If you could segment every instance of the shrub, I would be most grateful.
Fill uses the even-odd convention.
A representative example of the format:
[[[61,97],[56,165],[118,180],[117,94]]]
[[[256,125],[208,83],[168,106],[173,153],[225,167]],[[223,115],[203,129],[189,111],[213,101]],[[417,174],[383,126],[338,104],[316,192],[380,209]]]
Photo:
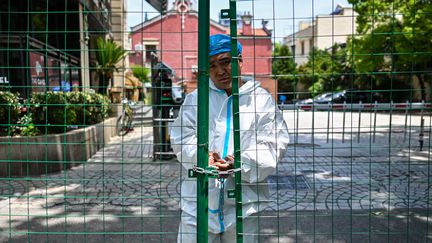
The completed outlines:
[[[43,133],[58,133],[67,131],[71,127],[67,127],[76,123],[76,112],[71,107],[67,105],[67,100],[65,95],[61,92],[49,92],[45,93],[34,93],[30,101],[31,106],[30,110],[33,116],[33,121]]]
[[[71,92],[66,94],[68,101],[70,106],[74,107],[74,110],[76,110],[78,115],[77,120],[77,125],[90,125],[95,124],[101,122],[108,117],[109,109],[109,104],[110,102],[108,97],[103,95],[94,93],[76,92]]]
[[[31,115],[23,115],[18,121],[18,126],[16,130],[16,133],[23,136],[34,136],[39,135],[40,131],[37,129],[33,123],[33,121]]]
[[[33,123],[44,133],[54,133],[65,132],[69,130],[94,124],[101,122],[108,116],[109,108],[109,100],[107,97],[100,94],[80,92],[69,92],[65,93],[61,92],[48,92],[42,93],[34,94],[30,101],[31,107],[31,111],[33,118]]]
[[[133,75],[139,79],[142,83],[148,82],[150,81],[149,77],[150,71],[150,69],[142,66],[140,65],[132,65],[131,68]]]
[[[0,136],[11,135],[15,132],[17,122],[20,117],[20,107],[19,98],[18,94],[15,94],[8,91],[0,91]]]

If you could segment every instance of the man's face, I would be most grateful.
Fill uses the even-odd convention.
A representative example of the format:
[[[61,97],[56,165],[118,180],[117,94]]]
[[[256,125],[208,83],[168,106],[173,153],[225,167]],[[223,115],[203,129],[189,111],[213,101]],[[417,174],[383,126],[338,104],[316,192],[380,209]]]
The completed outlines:
[[[218,89],[229,90],[230,92],[232,87],[231,62],[231,57],[230,53],[221,53],[210,57],[210,77]],[[239,59],[239,67],[238,69],[239,73],[239,77],[241,73],[242,63],[241,59]]]

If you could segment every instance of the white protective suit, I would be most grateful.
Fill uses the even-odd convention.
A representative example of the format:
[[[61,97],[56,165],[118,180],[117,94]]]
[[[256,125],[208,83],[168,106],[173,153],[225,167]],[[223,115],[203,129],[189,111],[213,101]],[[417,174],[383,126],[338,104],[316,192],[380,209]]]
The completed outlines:
[[[269,193],[267,184],[256,184],[266,180],[267,176],[275,172],[276,164],[283,156],[289,141],[287,126],[271,95],[264,89],[260,87],[260,81],[248,81],[240,87],[239,108],[240,112],[242,179],[246,184],[242,184],[243,218],[265,208],[269,200]],[[186,222],[190,225],[196,226],[196,189],[197,184],[196,179],[187,177],[187,170],[197,164],[197,89],[186,96],[178,117],[171,126],[170,134],[172,147],[184,169],[181,190],[181,208],[184,215],[193,217],[183,217],[182,220],[194,220],[195,222]],[[209,150],[217,152],[224,158],[228,155],[233,155],[233,125],[232,96],[228,97],[224,90],[219,90],[210,80],[209,101]],[[218,179],[209,178],[209,232],[214,234],[223,233],[235,225],[235,198],[227,198],[227,190],[234,189],[235,182],[233,176],[229,176],[222,185]],[[220,192],[224,194],[220,199]]]

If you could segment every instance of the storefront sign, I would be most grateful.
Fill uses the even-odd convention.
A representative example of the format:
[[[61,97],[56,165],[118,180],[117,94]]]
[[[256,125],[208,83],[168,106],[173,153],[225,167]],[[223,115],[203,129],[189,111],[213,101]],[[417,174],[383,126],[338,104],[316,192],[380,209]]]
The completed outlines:
[[[7,78],[8,77],[0,77],[0,84],[9,84],[9,82]]]
[[[30,53],[31,73],[31,78],[32,92],[43,92],[45,91],[46,81],[45,82],[44,61],[45,59],[43,54],[36,52],[32,52]]]
[[[45,86],[45,79],[34,77],[32,77],[32,85],[35,86]]]

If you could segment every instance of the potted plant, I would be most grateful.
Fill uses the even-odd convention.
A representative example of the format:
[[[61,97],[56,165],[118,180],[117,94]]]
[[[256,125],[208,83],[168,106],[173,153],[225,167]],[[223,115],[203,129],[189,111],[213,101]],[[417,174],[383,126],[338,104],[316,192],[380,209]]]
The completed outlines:
[[[99,74],[99,93],[107,95],[107,86],[111,80],[111,87],[113,87],[113,81],[112,83],[113,75],[114,71],[118,71],[118,64],[121,60],[125,58],[128,52],[111,40],[106,40],[101,37],[97,38],[97,48],[96,52],[97,64],[97,69],[96,69]]]
[[[142,66],[140,65],[133,65],[131,68],[134,77],[135,76],[142,84],[142,90],[143,98],[149,101],[146,96],[147,92],[146,88],[145,87],[145,83],[151,82],[149,77],[150,73],[150,69]],[[150,102],[146,102],[144,103],[148,103]],[[141,98],[140,99],[141,101]]]

